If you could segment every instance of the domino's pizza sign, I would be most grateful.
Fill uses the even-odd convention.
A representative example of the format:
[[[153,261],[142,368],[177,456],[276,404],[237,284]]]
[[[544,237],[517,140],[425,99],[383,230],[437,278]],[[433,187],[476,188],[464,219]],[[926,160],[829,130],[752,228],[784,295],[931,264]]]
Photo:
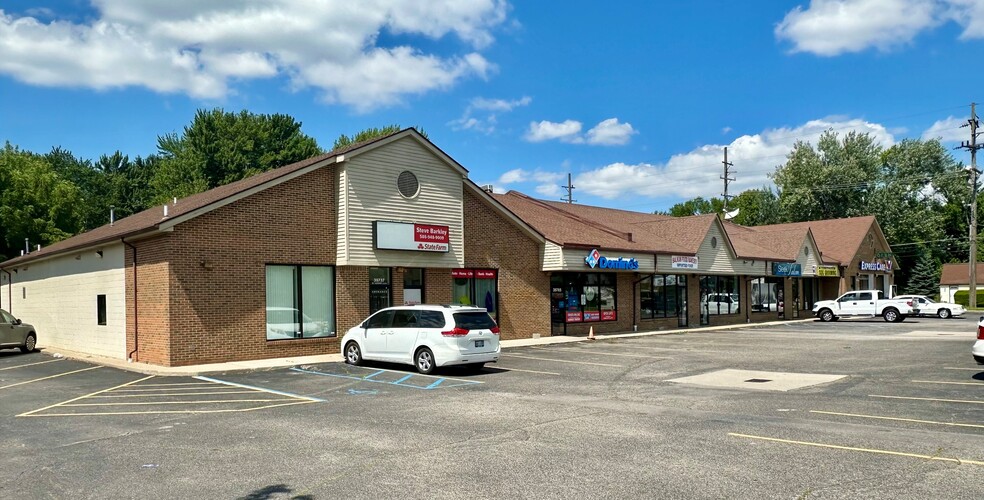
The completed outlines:
[[[586,265],[593,269],[628,270],[636,270],[640,267],[637,259],[620,257],[615,258],[611,258],[604,256],[596,249],[592,249],[584,259]]]

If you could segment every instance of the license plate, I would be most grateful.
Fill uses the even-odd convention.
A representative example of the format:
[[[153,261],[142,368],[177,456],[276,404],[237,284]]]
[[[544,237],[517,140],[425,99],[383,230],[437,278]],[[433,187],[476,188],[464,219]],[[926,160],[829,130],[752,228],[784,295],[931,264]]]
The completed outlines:
[[[476,348],[480,347],[484,347],[484,340],[476,340],[475,342],[475,346]]]

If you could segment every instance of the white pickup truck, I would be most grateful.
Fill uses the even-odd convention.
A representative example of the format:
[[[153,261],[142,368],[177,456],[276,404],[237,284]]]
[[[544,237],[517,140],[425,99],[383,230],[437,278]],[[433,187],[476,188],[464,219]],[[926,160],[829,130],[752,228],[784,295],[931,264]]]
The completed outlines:
[[[819,301],[814,304],[812,311],[822,322],[835,321],[841,317],[859,316],[872,317],[881,316],[888,322],[901,322],[909,315],[918,314],[918,308],[914,309],[912,300],[892,299],[883,299],[881,290],[859,290],[845,293],[835,300],[829,300]]]

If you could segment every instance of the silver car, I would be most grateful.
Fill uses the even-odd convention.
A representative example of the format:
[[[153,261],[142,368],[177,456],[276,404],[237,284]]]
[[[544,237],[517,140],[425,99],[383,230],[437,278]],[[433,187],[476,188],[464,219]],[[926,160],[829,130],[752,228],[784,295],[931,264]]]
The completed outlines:
[[[23,323],[5,310],[0,309],[0,349],[19,348],[22,352],[27,353],[34,351],[36,346],[37,338],[36,330],[32,325]]]

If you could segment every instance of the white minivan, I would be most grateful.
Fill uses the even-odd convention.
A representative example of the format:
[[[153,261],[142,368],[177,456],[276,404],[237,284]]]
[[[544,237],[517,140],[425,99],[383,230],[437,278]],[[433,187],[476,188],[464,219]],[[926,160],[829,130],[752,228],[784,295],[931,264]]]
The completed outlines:
[[[360,365],[365,359],[414,365],[420,373],[428,374],[438,367],[454,365],[467,365],[477,371],[488,362],[497,362],[500,354],[499,338],[500,330],[486,309],[472,306],[446,305],[414,305],[382,309],[348,331],[343,337],[341,344],[346,363]]]

